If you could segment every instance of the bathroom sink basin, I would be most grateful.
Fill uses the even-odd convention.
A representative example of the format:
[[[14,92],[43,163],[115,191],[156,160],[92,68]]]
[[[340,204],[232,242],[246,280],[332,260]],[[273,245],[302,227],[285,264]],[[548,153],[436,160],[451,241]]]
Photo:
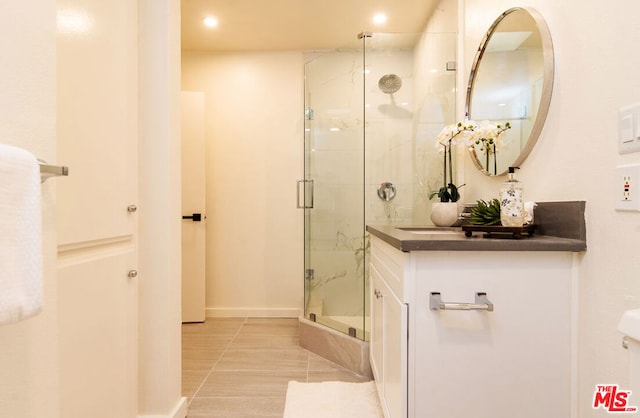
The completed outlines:
[[[457,235],[462,234],[462,231],[458,228],[436,227],[398,227],[398,229],[415,234],[426,235]]]

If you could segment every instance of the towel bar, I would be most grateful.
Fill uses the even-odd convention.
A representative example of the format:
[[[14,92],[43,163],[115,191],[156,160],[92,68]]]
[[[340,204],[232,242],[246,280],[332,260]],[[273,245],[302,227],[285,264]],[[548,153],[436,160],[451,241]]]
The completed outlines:
[[[42,160],[38,160],[40,167],[41,183],[44,183],[47,179],[51,177],[62,176],[69,176],[69,168],[66,166],[60,166],[50,165],[46,163],[46,162]]]

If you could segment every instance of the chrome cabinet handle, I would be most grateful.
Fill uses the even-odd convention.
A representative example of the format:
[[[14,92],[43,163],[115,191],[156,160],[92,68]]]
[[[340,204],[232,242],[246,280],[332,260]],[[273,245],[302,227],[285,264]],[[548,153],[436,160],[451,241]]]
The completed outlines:
[[[297,182],[297,208],[310,209],[314,207],[314,180],[310,179],[309,180],[305,179],[298,179]],[[307,205],[306,193],[307,189],[305,185],[310,184],[310,189],[309,204]],[[304,189],[303,193],[300,192],[301,186]],[[301,203],[301,194],[303,200]]]
[[[383,296],[381,291],[377,289],[375,289],[374,292],[374,297],[375,295],[376,299],[379,299],[383,297]]]
[[[493,312],[495,306],[489,301],[485,292],[476,292],[474,303],[468,303],[446,302],[442,301],[440,292],[431,292],[430,297],[430,309],[433,310],[480,310]]]

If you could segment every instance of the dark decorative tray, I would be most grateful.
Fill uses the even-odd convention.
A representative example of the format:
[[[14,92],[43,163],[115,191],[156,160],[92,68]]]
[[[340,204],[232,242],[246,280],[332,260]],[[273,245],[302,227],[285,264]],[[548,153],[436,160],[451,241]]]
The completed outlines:
[[[465,233],[465,237],[471,237],[474,232],[484,232],[486,238],[508,238],[519,239],[523,238],[523,234],[528,234],[528,236],[532,236],[536,228],[536,224],[529,224],[521,227],[512,227],[497,225],[493,225],[489,226],[485,225],[463,225],[462,229]]]

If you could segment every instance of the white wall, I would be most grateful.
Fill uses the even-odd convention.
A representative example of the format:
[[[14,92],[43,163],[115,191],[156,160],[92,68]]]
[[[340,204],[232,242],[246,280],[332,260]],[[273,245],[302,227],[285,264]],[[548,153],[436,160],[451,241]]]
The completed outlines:
[[[582,200],[587,201],[587,250],[581,261],[579,271],[579,400],[579,418],[601,416],[605,412],[591,409],[595,385],[601,383],[617,383],[628,388],[627,369],[627,352],[621,348],[621,335],[615,328],[624,309],[640,307],[640,281],[637,276],[640,266],[640,214],[616,212],[613,208],[614,167],[621,164],[640,163],[640,154],[621,156],[617,154],[617,108],[640,101],[639,55],[635,51],[640,35],[636,17],[640,14],[640,3],[634,0],[624,0],[616,2],[568,0],[532,0],[527,2],[545,17],[553,38],[556,64],[554,89],[551,106],[541,138],[520,171],[519,176],[524,183],[526,199],[535,201]],[[465,63],[464,70],[467,76],[476,50],[486,29],[501,12],[515,5],[510,0],[461,0],[465,7],[465,29],[463,41]],[[501,179],[489,179],[477,174],[468,155],[465,159],[466,183],[464,200],[470,202],[495,197]],[[640,395],[632,396],[634,406],[640,404]]]
[[[180,0],[138,0],[139,26],[139,136],[140,158],[139,262],[140,268],[139,327],[139,369],[138,416],[153,418],[183,418],[186,414],[186,398],[181,397],[181,221],[180,94]]]
[[[52,163],[56,162],[55,142],[56,60],[56,2],[51,0],[29,0],[18,2],[0,2],[0,9],[0,129],[0,142],[21,147]],[[58,325],[57,280],[55,270],[55,248],[56,242],[55,219],[55,180],[50,180],[42,186],[42,198],[44,273],[44,292],[43,311],[37,316],[16,324],[0,326],[0,416],[25,418],[58,417]]]
[[[206,54],[182,52],[182,90],[205,91],[207,151],[207,268],[207,316],[298,316],[303,305],[302,210],[296,209],[296,179],[302,177],[303,129],[303,65],[301,53]]]

